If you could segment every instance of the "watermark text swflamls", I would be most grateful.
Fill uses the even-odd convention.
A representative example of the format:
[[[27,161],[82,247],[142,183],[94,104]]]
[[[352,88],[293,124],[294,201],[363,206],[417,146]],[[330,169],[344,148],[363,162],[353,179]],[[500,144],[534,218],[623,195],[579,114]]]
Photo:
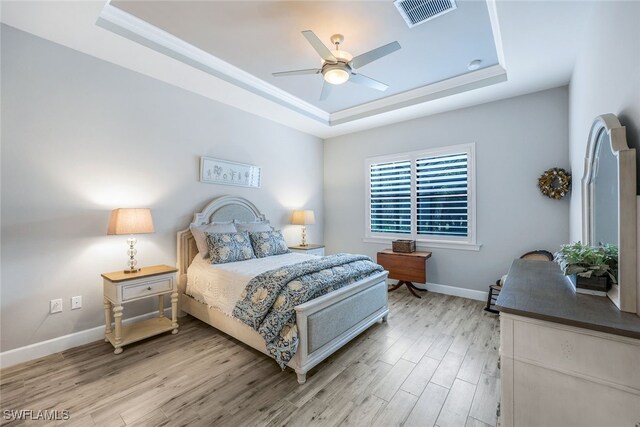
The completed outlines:
[[[27,420],[42,421],[65,421],[70,419],[70,414],[69,410],[43,410],[21,409],[17,410],[7,409],[3,411],[3,419],[6,421],[23,421]]]

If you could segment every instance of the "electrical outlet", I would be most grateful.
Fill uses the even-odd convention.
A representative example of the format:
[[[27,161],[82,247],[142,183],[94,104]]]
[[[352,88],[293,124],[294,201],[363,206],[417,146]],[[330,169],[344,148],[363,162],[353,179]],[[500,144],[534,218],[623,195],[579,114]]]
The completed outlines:
[[[50,314],[61,312],[63,311],[63,303],[62,299],[53,299],[55,300],[50,300]]]
[[[82,296],[75,296],[71,298],[71,310],[79,309],[82,308]]]

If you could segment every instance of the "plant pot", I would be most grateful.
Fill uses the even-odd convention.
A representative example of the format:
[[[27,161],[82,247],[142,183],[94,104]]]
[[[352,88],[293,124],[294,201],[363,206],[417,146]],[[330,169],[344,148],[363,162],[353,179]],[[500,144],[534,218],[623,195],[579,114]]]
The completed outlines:
[[[603,292],[606,293],[611,287],[610,281],[608,276],[593,276],[588,278],[580,276],[572,275],[571,279],[577,289],[583,289],[591,291]]]

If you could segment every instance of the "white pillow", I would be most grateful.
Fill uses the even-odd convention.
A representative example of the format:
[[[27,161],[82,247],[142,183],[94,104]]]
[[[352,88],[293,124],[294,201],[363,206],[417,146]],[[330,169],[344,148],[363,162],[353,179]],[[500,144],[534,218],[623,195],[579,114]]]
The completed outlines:
[[[238,231],[232,221],[228,222],[221,222],[208,224],[197,226],[193,224],[190,225],[190,229],[195,240],[199,252],[203,258],[209,258],[209,248],[208,248],[206,232],[211,233],[234,233]]]
[[[268,220],[267,221],[251,222],[242,222],[234,221],[234,223],[238,232],[246,231],[251,233],[260,232],[264,232],[273,231],[274,229],[270,224]]]

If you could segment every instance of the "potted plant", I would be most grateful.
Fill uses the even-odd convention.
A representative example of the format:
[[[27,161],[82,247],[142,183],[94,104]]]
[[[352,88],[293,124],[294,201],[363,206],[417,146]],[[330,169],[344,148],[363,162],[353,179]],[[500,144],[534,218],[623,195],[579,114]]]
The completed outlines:
[[[576,242],[577,243],[562,245],[559,251],[555,253],[554,259],[559,265],[564,274],[570,277],[575,286],[577,291],[581,289],[591,291],[590,293],[606,293],[612,285],[617,283],[618,254],[617,246],[609,244],[598,246],[591,246]]]

